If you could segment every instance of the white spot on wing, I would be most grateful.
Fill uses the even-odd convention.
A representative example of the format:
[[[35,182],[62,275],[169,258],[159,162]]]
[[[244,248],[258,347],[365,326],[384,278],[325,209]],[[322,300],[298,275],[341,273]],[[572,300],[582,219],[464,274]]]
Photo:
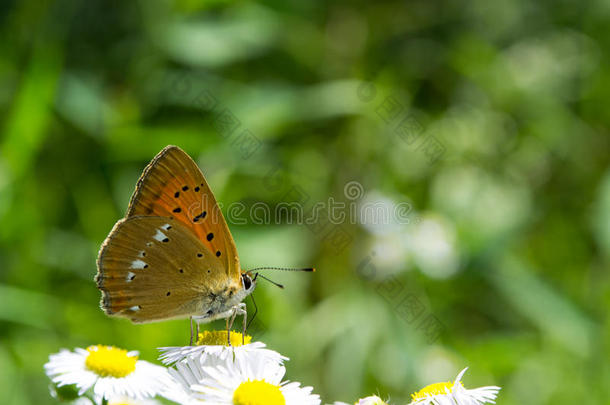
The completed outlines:
[[[147,267],[147,263],[139,259],[132,261],[130,268],[135,269],[141,269],[145,268],[146,265]]]
[[[170,224],[165,224],[162,226],[160,227],[165,230],[169,230],[171,228]]]
[[[127,276],[126,277],[126,282],[131,282],[135,276],[135,273],[131,272],[128,272]]]
[[[135,312],[140,310],[142,308],[138,305],[134,306],[133,306],[129,308],[130,310]]]
[[[159,230],[157,230],[157,233],[152,237],[158,241],[163,241],[166,237],[166,235],[162,232]]]

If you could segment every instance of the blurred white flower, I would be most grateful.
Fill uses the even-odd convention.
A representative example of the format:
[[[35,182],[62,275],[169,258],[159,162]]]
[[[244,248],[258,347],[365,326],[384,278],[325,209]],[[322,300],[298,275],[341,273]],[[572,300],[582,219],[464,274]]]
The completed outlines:
[[[74,385],[78,391],[78,395],[82,395],[92,388],[96,401],[123,396],[138,399],[155,396],[165,387],[173,383],[166,369],[138,359],[137,352],[131,352],[111,346],[95,345],[86,349],[76,348],[74,352],[63,349],[58,353],[50,355],[49,360],[44,367],[48,376],[57,387],[68,385]]]
[[[455,245],[455,234],[452,226],[448,221],[444,220],[440,217],[435,217],[428,215],[416,226],[411,235],[411,248],[415,262],[420,268],[422,272],[431,277],[442,279],[450,277],[458,270],[459,264],[459,260]]]
[[[496,386],[488,386],[472,389],[466,389],[460,380],[468,368],[464,368],[458,375],[453,383],[449,382],[435,383],[427,386],[412,395],[412,401],[409,405],[475,405],[489,403],[495,403],[496,396],[501,388]]]
[[[285,372],[285,367],[277,362],[271,361],[263,354],[252,353],[247,356],[233,358],[229,356],[221,362],[217,362],[214,366],[204,365],[206,361],[196,357],[189,357],[175,364],[175,369],[170,368],[170,372],[178,384],[176,389],[167,392],[163,395],[176,402],[189,405],[203,403],[211,405],[320,405],[319,396],[312,394],[312,387],[302,387],[296,382],[282,382]]]

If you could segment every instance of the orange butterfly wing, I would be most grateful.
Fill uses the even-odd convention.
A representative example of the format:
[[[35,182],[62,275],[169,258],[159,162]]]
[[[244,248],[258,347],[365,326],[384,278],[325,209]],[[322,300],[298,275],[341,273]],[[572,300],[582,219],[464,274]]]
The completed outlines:
[[[240,271],[239,260],[235,244],[227,224],[212,192],[199,168],[189,155],[177,146],[169,145],[159,152],[145,169],[137,184],[128,207],[126,218],[137,216],[159,216],[172,218],[180,222],[195,234],[199,240],[215,254],[223,264],[229,277],[235,280],[240,278]]]
[[[235,283],[226,277],[225,270],[221,262],[194,234],[175,219],[149,216],[134,216],[118,221],[102,245],[98,258],[98,273],[96,277],[97,286],[102,292],[101,308],[109,315],[125,317],[135,322],[147,322],[204,315],[208,311],[213,309],[216,296],[234,295],[241,287],[241,283]]]

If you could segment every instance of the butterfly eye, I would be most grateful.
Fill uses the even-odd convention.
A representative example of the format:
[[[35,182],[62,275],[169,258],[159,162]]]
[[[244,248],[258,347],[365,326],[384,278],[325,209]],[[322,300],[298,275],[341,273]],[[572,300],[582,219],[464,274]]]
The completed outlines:
[[[245,274],[242,275],[242,280],[243,286],[245,290],[249,290],[250,289],[252,285],[252,281],[249,275]]]

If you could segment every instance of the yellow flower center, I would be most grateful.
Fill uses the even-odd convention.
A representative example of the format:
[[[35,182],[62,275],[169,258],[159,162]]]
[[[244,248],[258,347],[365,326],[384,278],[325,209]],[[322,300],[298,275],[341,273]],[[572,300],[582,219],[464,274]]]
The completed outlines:
[[[453,386],[453,382],[443,382],[431,384],[425,387],[419,391],[411,395],[413,401],[420,399],[423,399],[430,396],[439,395],[444,395],[451,391]],[[460,381],[459,383],[461,386],[462,384]]]
[[[248,381],[241,383],[239,387],[234,391],[233,400],[233,405],[285,405],[286,401],[279,387],[262,380],[256,380],[252,381],[248,380]]]
[[[224,331],[205,331],[199,334],[198,339],[196,343],[198,345],[222,345],[227,346],[227,334],[226,330]],[[242,334],[238,332],[230,331],[230,341],[232,346],[242,346]],[[243,340],[245,345],[251,343],[251,336],[246,335]]]
[[[136,362],[139,356],[128,356],[128,351],[111,346],[96,345],[88,347],[86,351],[90,352],[85,361],[86,368],[92,371],[102,377],[110,377],[121,378],[127,376],[135,370]]]

